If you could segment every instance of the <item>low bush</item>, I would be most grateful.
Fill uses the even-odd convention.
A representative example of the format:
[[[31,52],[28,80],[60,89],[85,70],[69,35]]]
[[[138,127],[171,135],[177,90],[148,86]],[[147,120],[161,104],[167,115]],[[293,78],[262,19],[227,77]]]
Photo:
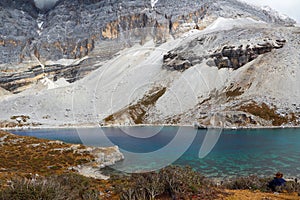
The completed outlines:
[[[213,199],[217,199],[220,195],[225,193],[219,190],[208,180],[203,176],[197,172],[188,167],[183,168],[175,166],[171,166],[161,170],[157,172],[153,172],[138,174],[133,174],[129,176],[125,177],[116,176],[112,181],[116,190],[116,193],[120,194],[120,200],[130,200],[134,199],[145,200],[151,200],[162,197],[167,197],[173,199],[204,199],[208,200]]]
[[[234,180],[225,182],[222,186],[222,187],[226,189],[239,190],[259,190],[262,192],[271,192],[272,190],[268,187],[269,183],[273,178],[263,178],[256,176],[247,176],[249,177],[244,177],[238,178]],[[282,192],[293,193],[295,192],[300,193],[300,183],[297,183],[293,181],[287,181],[285,185],[281,186],[279,186],[275,188],[276,192]]]
[[[288,182],[283,186],[282,186],[281,190],[286,192],[291,193],[298,192],[296,193],[300,194],[300,183],[297,183],[295,182],[290,181]]]
[[[9,186],[0,191],[0,200],[63,200],[95,200],[99,199],[97,191],[91,179],[79,175],[73,174],[64,174],[62,175],[57,175],[45,178],[16,178],[10,181]]]
[[[263,192],[271,191],[270,190],[268,187],[268,183],[273,179],[267,178],[263,178],[256,176],[249,176],[247,177],[241,177],[236,179],[232,181],[225,182],[223,185],[224,188],[228,189],[237,190],[235,189],[244,190],[259,190]]]
[[[0,192],[0,199],[3,200],[7,200],[11,199],[16,200],[42,200],[40,199],[47,200],[62,200],[66,199],[65,193],[57,182],[55,182],[47,180],[38,180],[20,179],[16,179],[11,181],[10,186]]]

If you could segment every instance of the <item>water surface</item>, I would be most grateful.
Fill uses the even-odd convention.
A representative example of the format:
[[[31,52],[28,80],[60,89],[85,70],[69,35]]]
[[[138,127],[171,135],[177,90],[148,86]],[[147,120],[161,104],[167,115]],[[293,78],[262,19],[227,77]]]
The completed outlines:
[[[70,143],[76,143],[97,146],[105,146],[118,145],[125,156],[125,160],[118,163],[116,168],[126,171],[146,171],[154,168],[158,168],[162,167],[175,159],[173,164],[182,165],[182,166],[189,165],[200,172],[209,177],[222,178],[240,176],[244,176],[254,174],[261,176],[271,176],[278,171],[282,171],[286,176],[295,177],[300,177],[300,129],[265,129],[243,130],[224,130],[215,146],[207,156],[201,159],[198,156],[201,145],[206,134],[206,130],[198,130],[188,127],[124,127],[122,128],[96,128],[74,129],[53,129],[12,131],[16,134],[26,136],[32,136],[54,140],[60,140]]]

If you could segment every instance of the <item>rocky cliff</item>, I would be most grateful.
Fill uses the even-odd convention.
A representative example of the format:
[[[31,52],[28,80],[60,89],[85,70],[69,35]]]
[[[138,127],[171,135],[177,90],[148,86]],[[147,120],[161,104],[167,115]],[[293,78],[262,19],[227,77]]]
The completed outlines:
[[[33,83],[45,76],[53,80],[62,77],[66,78],[70,83],[79,78],[74,75],[79,73],[73,64],[63,67],[59,64],[47,65],[47,60],[56,61],[62,59],[80,59],[86,56],[97,57],[97,61],[108,59],[118,51],[138,41],[142,43],[153,38],[157,44],[161,44],[171,37],[175,37],[194,28],[203,29],[216,18],[220,16],[227,17],[250,17],[270,23],[285,25],[291,25],[295,22],[290,19],[281,19],[263,10],[246,5],[234,0],[226,1],[207,0],[203,1],[173,1],[159,1],[152,10],[150,1],[135,0],[131,1],[69,0],[61,0],[56,2],[55,6],[48,10],[37,8],[32,0],[14,0],[12,1],[1,1],[0,6],[1,27],[0,32],[0,61],[1,67],[0,86],[9,91],[17,93],[27,88]],[[92,65],[95,61],[90,58],[84,64],[87,72],[96,69]]]
[[[213,62],[210,60],[206,63],[211,66],[216,66],[220,69],[221,68],[230,68],[237,69],[259,57],[261,55],[283,47],[286,41],[285,39],[275,39],[265,38],[260,43],[254,44],[249,42],[249,43],[245,45],[242,43],[237,47],[233,45],[229,46],[226,45],[217,50],[210,54],[209,51],[203,52],[199,51],[199,46],[207,42],[207,37],[201,37],[193,40],[185,47],[180,46],[180,47],[165,54],[163,58],[164,61],[163,68],[171,70],[176,70],[183,71],[193,66],[201,63],[205,59],[212,58]],[[217,38],[211,39],[210,37],[210,42]],[[204,50],[208,49],[202,48]]]

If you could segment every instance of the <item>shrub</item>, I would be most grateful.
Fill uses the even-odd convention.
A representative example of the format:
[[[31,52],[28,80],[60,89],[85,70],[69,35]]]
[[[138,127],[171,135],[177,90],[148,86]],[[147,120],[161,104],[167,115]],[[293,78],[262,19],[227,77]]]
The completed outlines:
[[[272,178],[261,178],[257,176],[249,176],[247,177],[243,177],[235,179],[235,180],[224,183],[222,187],[227,189],[231,189],[236,190],[234,189],[247,190],[259,190],[263,192],[269,192],[272,190],[268,187],[270,180],[271,182]],[[295,192],[300,193],[300,183],[292,182],[294,181],[289,181],[283,186],[279,186],[275,188],[277,192],[284,192],[293,193]]]
[[[212,183],[203,176],[189,167],[182,168],[175,166],[171,166],[161,170],[157,172],[153,172],[138,174],[133,174],[129,176],[122,177],[118,176],[114,177],[115,178],[110,181],[114,182],[116,193],[120,194],[120,199],[125,200],[139,199],[140,200],[151,200],[157,198],[161,196],[167,196],[173,199],[208,199],[215,199],[219,196],[221,192],[214,187]]]
[[[52,176],[51,178],[53,181],[57,181],[61,186],[64,191],[69,191],[68,198],[69,199],[81,199],[85,200],[89,199],[90,200],[94,199],[98,199],[98,193],[95,185],[92,181],[93,179],[88,178],[81,175],[70,173],[72,174],[64,174],[56,176]]]
[[[65,200],[95,200],[99,199],[97,190],[95,189],[94,184],[91,179],[79,175],[73,174],[65,174],[61,175],[57,175],[46,178],[16,178],[11,181],[10,186],[0,191],[0,200],[6,200],[10,199],[17,200]]]
[[[224,187],[228,189],[233,189],[233,190],[237,189],[242,190],[259,190],[263,192],[270,191],[269,187],[268,189],[268,183],[273,179],[267,178],[261,178],[257,176],[250,176],[246,177],[243,177],[235,179],[235,180],[224,183],[223,186]]]
[[[55,182],[46,180],[39,180],[19,179],[14,179],[16,180],[12,180],[11,184],[9,187],[2,191],[0,191],[0,199],[3,200],[13,199],[14,200],[41,200],[39,199],[48,200],[62,200],[66,199],[65,193],[61,188],[59,184]]]
[[[285,192],[291,193],[298,192],[296,193],[300,194],[300,183],[292,182],[294,181],[288,181],[290,182],[285,182],[287,183],[283,186],[281,188],[282,191],[287,191]]]

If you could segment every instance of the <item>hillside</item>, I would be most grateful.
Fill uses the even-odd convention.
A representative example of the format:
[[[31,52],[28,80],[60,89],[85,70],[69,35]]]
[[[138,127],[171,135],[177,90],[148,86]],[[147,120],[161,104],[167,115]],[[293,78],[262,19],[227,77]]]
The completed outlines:
[[[0,97],[0,127],[67,126],[100,125],[122,125],[155,124],[189,125],[197,123],[209,126],[241,127],[296,126],[300,124],[299,55],[299,27],[293,27],[294,21],[274,13],[233,0],[177,1],[158,1],[152,9],[150,2],[140,1],[66,1],[58,1],[53,8],[46,12],[34,7],[17,7],[8,2],[1,3],[0,14],[4,28],[0,29],[1,69],[0,80],[1,93],[6,94]]]
[[[89,177],[101,179],[106,179],[109,177],[102,175],[100,169],[106,166],[112,165],[124,158],[118,147],[109,147],[105,148],[95,147],[89,147],[81,145],[77,145],[67,144],[60,141],[53,141],[35,138],[33,137],[27,137],[17,136],[6,132],[0,131],[0,145],[1,153],[0,160],[1,158],[0,169],[0,181],[8,180],[12,177],[17,176],[25,177],[34,173],[43,176],[47,176],[55,174],[70,173],[77,173]]]

